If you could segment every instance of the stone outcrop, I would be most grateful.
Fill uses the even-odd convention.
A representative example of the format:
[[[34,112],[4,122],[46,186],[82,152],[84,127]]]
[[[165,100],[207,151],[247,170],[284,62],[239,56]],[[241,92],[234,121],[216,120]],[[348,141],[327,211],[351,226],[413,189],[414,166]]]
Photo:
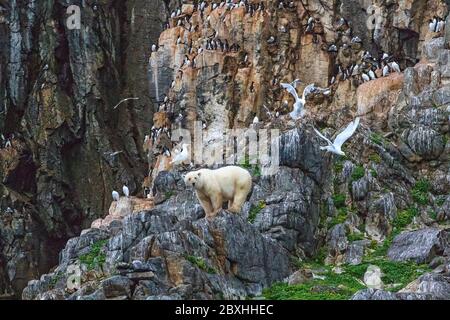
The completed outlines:
[[[399,0],[379,5],[379,1],[281,1],[247,1],[245,6],[199,10],[193,1],[145,1],[102,1],[96,4],[84,3],[82,30],[70,30],[66,24],[68,0],[25,3],[13,0],[0,13],[0,129],[3,135],[0,150],[0,296],[34,299],[233,299],[259,296],[264,288],[289,277],[291,284],[309,281],[312,277],[296,272],[291,260],[304,261],[324,252],[326,263],[359,265],[373,246],[380,246],[398,232],[387,254],[392,260],[428,263],[447,256],[444,228],[437,225],[449,223],[449,154],[450,54],[448,30],[437,34],[428,29],[428,20],[434,16],[446,17],[448,1]],[[205,135],[199,149],[211,151],[228,128],[280,129],[280,168],[274,176],[261,176],[261,166],[242,164],[253,174],[254,188],[240,215],[223,212],[211,222],[207,222],[192,190],[186,189],[179,174],[186,170],[170,164],[178,140],[174,128],[181,126],[193,134],[198,120]],[[414,299],[445,298],[448,292],[447,270],[437,276],[428,272],[400,293],[369,289],[358,292],[353,299]],[[361,116],[361,124],[354,136],[344,145],[345,159],[330,155],[320,150],[322,142],[311,128],[316,127],[332,138],[355,116]],[[305,118],[296,122],[289,118],[294,99],[279,84],[300,78],[299,92],[313,81],[318,88],[307,98]],[[127,184],[133,196],[111,203],[111,191]],[[383,52],[402,69],[383,77]],[[381,20],[364,13],[372,2],[380,10]],[[367,81],[362,76],[372,70],[378,79]],[[123,98],[136,98],[118,104]],[[311,16],[314,25],[307,28]],[[445,262],[436,267],[445,270]]]

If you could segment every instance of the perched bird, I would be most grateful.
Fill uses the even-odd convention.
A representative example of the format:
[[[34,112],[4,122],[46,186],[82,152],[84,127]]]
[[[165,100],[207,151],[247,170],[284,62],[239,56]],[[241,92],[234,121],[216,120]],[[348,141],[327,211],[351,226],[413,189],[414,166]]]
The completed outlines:
[[[296,90],[292,84],[282,83],[281,82],[281,86],[285,89],[294,97],[296,101],[294,104],[294,109],[290,114],[291,118],[295,120],[296,120],[304,116],[305,110],[304,111],[304,106],[306,102],[307,95],[308,95],[313,91],[315,87],[314,84],[310,84],[304,89],[302,97],[300,98]]]
[[[429,30],[432,32],[437,32],[437,30],[438,22],[436,18],[432,18],[434,19],[430,21],[429,26]]]
[[[390,66],[392,69],[393,70],[398,73],[402,72],[401,71],[399,66],[395,61],[391,63]]]
[[[151,50],[153,51],[151,52],[156,52],[157,50],[157,46],[154,44],[153,43]]]
[[[119,201],[120,197],[120,196],[118,192],[114,190],[113,192],[112,190],[112,197],[114,201]]]
[[[354,133],[358,127],[359,126],[360,118],[358,117],[348,125],[345,130],[340,133],[335,139],[334,143],[317,130],[317,129],[313,128],[317,135],[328,143],[328,146],[322,147],[320,147],[321,150],[325,150],[332,153],[343,156],[345,156],[345,153],[341,150],[342,146]]]
[[[129,197],[130,192],[129,194],[129,188],[125,185],[124,185],[122,190],[123,190],[124,195],[127,197]]]
[[[390,71],[389,70],[389,66],[387,65],[386,64],[383,68],[383,77],[387,77],[385,76],[389,75]]]
[[[175,155],[171,162],[171,164],[173,164],[177,165],[181,164],[187,160],[189,159],[188,146],[190,145],[186,144],[182,144],[182,148],[181,152]]]
[[[369,82],[371,80],[369,76],[367,74],[363,73],[362,74],[362,78],[364,82]]]
[[[259,123],[259,119],[256,115],[253,120],[253,124],[258,124]]]

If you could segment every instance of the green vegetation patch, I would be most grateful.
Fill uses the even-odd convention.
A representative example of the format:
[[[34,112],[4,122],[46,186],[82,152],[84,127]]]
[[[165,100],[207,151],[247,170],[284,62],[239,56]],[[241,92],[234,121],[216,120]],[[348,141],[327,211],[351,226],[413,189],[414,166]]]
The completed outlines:
[[[405,210],[398,212],[396,217],[392,223],[392,225],[394,228],[394,232],[397,233],[397,234],[407,226],[412,223],[414,217],[416,217],[419,213],[418,209],[413,207],[412,207]]]
[[[80,262],[85,265],[87,266],[88,270],[92,270],[97,268],[104,264],[106,260],[106,255],[104,251],[102,250],[108,241],[109,240],[100,240],[91,245],[90,252],[86,254],[79,257]]]
[[[351,176],[352,181],[357,181],[364,177],[365,174],[365,170],[363,166],[359,165],[354,168],[354,169]]]
[[[210,274],[215,274],[217,273],[215,269],[207,265],[206,261],[201,257],[191,256],[193,255],[188,255],[184,257],[186,258],[185,259],[191,263],[196,266],[200,269]]]
[[[412,197],[415,202],[421,205],[427,205],[429,202],[428,197],[428,193],[430,188],[430,184],[426,179],[422,179],[418,181],[417,181],[411,192]]]
[[[254,177],[260,177],[261,175],[261,170],[260,166],[250,164],[250,160],[247,156],[244,161],[238,165],[245,169],[249,171]]]
[[[375,154],[371,154],[369,157],[369,160],[377,164],[380,164],[382,161],[381,157],[377,154],[373,153]]]
[[[358,291],[364,289],[363,278],[368,266],[371,264],[377,265],[382,271],[383,275],[382,279],[385,285],[389,286],[386,290],[392,291],[396,292],[421,275],[429,270],[428,266],[418,265],[412,262],[395,262],[382,259],[375,261],[365,262],[359,265],[345,265],[341,266],[343,273],[339,274],[334,273],[330,267],[324,267],[326,272],[320,273],[325,279],[312,279],[302,284],[294,285],[290,286],[284,283],[278,283],[269,288],[264,290],[263,294],[266,299],[281,300],[345,300],[349,299]]]
[[[401,289],[424,273],[430,270],[427,265],[418,265],[413,262],[396,262],[383,259],[377,259],[379,260],[367,261],[359,265],[346,265],[344,268],[346,273],[357,278],[362,279],[369,265],[373,264],[379,267],[383,273],[382,280],[385,285],[389,286],[386,290],[395,292]]]
[[[338,213],[328,224],[328,228],[331,228],[335,226],[336,225],[344,223],[347,219],[348,215],[348,211],[346,207],[338,209]]]
[[[358,241],[366,239],[364,238],[364,234],[362,233],[358,233],[354,232],[347,235],[348,242],[349,241],[351,242]]]
[[[332,197],[334,205],[334,206],[338,209],[346,207],[346,196],[343,194],[336,194]]]
[[[370,140],[374,143],[378,145],[383,145],[385,141],[383,137],[383,136],[379,135],[381,134],[376,133],[372,133],[370,137]]]
[[[248,219],[248,223],[249,221],[252,225],[254,223],[257,216],[266,206],[266,204],[262,199],[256,206],[252,207],[249,213]]]

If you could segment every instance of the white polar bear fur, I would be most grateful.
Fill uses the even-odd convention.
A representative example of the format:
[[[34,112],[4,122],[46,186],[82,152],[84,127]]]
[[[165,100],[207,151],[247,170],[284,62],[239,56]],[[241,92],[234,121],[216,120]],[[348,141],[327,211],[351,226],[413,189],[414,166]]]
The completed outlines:
[[[246,199],[252,188],[252,178],[249,172],[241,167],[233,166],[229,166],[214,170],[206,169],[190,172],[185,176],[184,180],[187,185],[194,187],[197,197],[205,212],[207,218],[212,218],[216,216],[221,209],[224,201],[228,201],[228,210],[234,213],[239,213]]]

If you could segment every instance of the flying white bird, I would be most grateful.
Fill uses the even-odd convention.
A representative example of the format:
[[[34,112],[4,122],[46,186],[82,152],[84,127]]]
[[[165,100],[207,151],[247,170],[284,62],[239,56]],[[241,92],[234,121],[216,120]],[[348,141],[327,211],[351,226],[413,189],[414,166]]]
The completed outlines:
[[[131,100],[139,100],[139,98],[127,98],[122,100],[118,103],[118,104],[113,107],[113,109],[115,109],[120,105],[125,102]]]
[[[112,197],[114,201],[119,201],[120,197],[120,196],[118,192],[114,190],[113,192],[112,190]]]
[[[313,84],[308,85],[304,90],[301,98],[299,97],[297,92],[293,85],[292,84],[282,83],[281,82],[281,86],[285,89],[294,97],[296,101],[294,104],[294,109],[290,114],[290,115],[292,119],[296,120],[304,116],[305,112],[304,108],[306,101],[306,97],[315,89],[315,85]]]
[[[354,133],[358,127],[359,125],[360,118],[358,116],[356,119],[347,126],[345,130],[340,133],[335,139],[334,143],[317,130],[317,129],[313,128],[317,135],[327,142],[329,146],[321,147],[320,148],[321,150],[325,150],[329,152],[331,152],[338,155],[345,156],[345,153],[341,150],[342,146]]]
[[[129,193],[130,195],[129,190],[129,189],[128,187],[124,185],[122,190],[125,196],[128,197],[129,197]]]
[[[173,164],[177,165],[181,164],[187,160],[189,159],[188,144],[182,144],[182,151],[175,155],[171,162],[171,164]]]

